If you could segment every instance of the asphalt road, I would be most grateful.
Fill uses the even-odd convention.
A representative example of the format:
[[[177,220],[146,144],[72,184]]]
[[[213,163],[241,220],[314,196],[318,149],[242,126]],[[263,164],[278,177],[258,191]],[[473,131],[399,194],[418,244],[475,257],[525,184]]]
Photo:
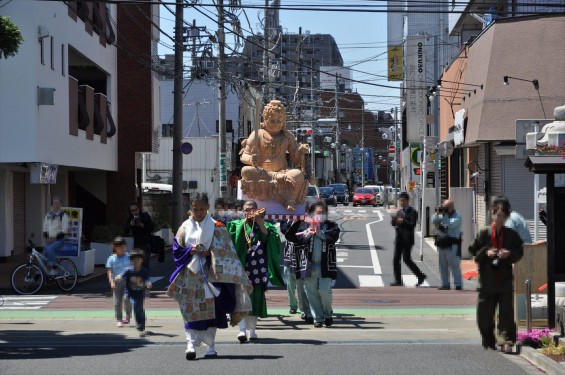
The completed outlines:
[[[439,291],[434,249],[425,248],[423,263],[418,260],[419,248],[413,250],[417,263],[428,276],[428,288],[392,288],[387,286],[392,279],[393,232],[386,209],[369,207],[340,207],[330,209],[330,218],[338,222],[342,230],[338,251],[340,278],[334,290],[334,326],[318,329],[303,323],[297,315],[289,315],[285,290],[275,289],[268,292],[269,317],[258,322],[258,342],[241,345],[236,340],[237,329],[233,327],[218,332],[216,348],[219,354],[218,359],[202,359],[206,347],[198,348],[198,360],[189,362],[184,359],[185,339],[177,303],[163,295],[172,266],[170,251],[164,264],[158,264],[152,259],[151,268],[155,287],[147,301],[147,336],[141,339],[133,326],[116,328],[113,319],[111,295],[104,275],[80,284],[71,295],[61,295],[56,289],[46,288],[41,295],[21,303],[23,309],[0,310],[0,374],[30,374],[37,370],[45,374],[152,374],[166,371],[171,374],[190,372],[225,374],[451,374],[539,374],[544,373],[518,355],[507,355],[482,349],[475,322],[474,307],[476,296],[473,283],[466,285],[466,291]],[[410,285],[410,272],[403,268],[406,285]],[[29,301],[38,298],[38,306]]]

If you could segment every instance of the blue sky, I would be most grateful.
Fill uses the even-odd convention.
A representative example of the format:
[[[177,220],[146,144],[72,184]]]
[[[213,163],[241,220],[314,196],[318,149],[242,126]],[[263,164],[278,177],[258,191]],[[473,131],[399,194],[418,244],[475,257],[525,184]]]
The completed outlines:
[[[308,30],[313,34],[317,33],[332,34],[338,45],[346,66],[353,66],[352,79],[378,84],[398,87],[397,83],[387,81],[386,77],[387,71],[386,58],[387,22],[386,13],[339,12],[307,11],[292,11],[288,10],[280,12],[280,24],[286,32],[298,33],[300,26],[303,31]],[[399,105],[399,89],[383,88],[365,84],[353,83],[353,89],[362,94],[368,109],[388,111],[392,108]],[[243,33],[248,35],[251,28],[255,34],[260,30],[259,17],[263,14],[251,9],[246,11],[249,24],[243,15],[239,17],[242,23]],[[217,25],[193,9],[187,8],[184,14],[185,21],[191,23],[194,18],[198,26],[207,26],[208,30],[213,31],[217,29]],[[161,28],[172,36],[174,27],[174,18],[168,10],[161,9]],[[159,49],[159,54],[172,54],[172,50],[161,45]],[[204,9],[202,11],[213,17],[212,10]],[[165,37],[161,36],[162,41],[170,45]]]

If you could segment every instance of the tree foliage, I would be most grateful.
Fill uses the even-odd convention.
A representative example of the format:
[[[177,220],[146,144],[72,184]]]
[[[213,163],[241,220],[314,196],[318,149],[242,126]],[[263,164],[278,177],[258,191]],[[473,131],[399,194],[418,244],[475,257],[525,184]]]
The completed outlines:
[[[8,16],[0,16],[0,59],[3,58],[7,59],[7,58],[15,55],[18,51],[19,47],[24,40],[24,39],[18,27],[12,22]]]

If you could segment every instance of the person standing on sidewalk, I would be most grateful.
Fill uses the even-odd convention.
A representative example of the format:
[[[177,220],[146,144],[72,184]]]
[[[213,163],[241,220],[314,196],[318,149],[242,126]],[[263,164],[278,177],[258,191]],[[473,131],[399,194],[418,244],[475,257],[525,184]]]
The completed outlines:
[[[250,296],[252,304],[252,312],[239,323],[239,332],[237,338],[242,343],[257,339],[256,329],[258,317],[267,318],[267,307],[265,294],[269,281],[273,286],[283,287],[284,283],[280,271],[280,261],[281,241],[276,227],[272,224],[265,221],[264,216],[266,212],[264,208],[258,209],[256,201],[250,200],[244,203],[243,208],[245,218],[228,222],[226,225],[240,260],[253,286],[253,290]]]
[[[208,211],[210,207],[207,194],[199,193],[193,196],[191,203],[191,215],[180,227],[173,241],[173,257],[176,268],[169,279],[171,283],[166,293],[177,301],[184,321],[187,343],[185,354],[187,360],[193,360],[197,357],[195,348],[203,342],[209,347],[204,357],[212,358],[217,356],[215,345],[216,330],[228,327],[227,314],[230,314],[230,324],[235,325],[252,309],[249,295],[251,291],[251,284],[236,252],[224,224],[213,219]]]
[[[402,286],[401,269],[401,258],[417,278],[417,282],[416,286],[421,286],[427,277],[417,266],[413,261],[411,257],[411,250],[414,244],[414,232],[418,217],[417,211],[409,205],[409,194],[403,191],[399,196],[400,209],[391,217],[391,223],[396,229],[394,256],[393,259],[393,264],[395,281],[390,284],[392,286]]]
[[[64,246],[64,237],[68,234],[69,226],[69,219],[67,214],[61,211],[61,198],[55,195],[52,199],[52,205],[50,211],[45,216],[43,223],[43,236],[46,242],[45,244],[43,253],[47,260],[48,265],[51,269],[49,271],[50,275],[56,275],[57,271],[54,267],[56,263],[56,259],[60,249]]]
[[[116,325],[121,328],[125,324],[129,324],[131,316],[132,308],[130,301],[125,294],[125,280],[116,281],[118,276],[123,274],[130,265],[130,259],[129,255],[126,251],[127,245],[125,239],[118,236],[113,241],[113,254],[107,259],[106,266],[108,279],[113,295],[113,300],[115,309]],[[125,309],[126,315],[125,319],[123,319],[123,310]]]
[[[321,328],[324,324],[329,328],[333,323],[332,292],[333,281],[337,279],[336,249],[335,244],[339,238],[340,227],[334,222],[327,219],[327,209],[324,203],[316,202],[310,206],[309,211],[310,216],[305,220],[308,225],[304,231],[298,231],[301,227],[300,222],[295,223],[288,231],[288,239],[300,247],[300,278],[304,280],[304,286],[307,298],[314,321],[314,327]]]
[[[438,250],[439,264],[441,279],[441,286],[437,289],[442,290],[450,290],[450,270],[453,277],[453,280],[456,290],[462,290],[461,257],[461,224],[462,220],[460,214],[454,210],[454,202],[447,198],[440,207],[436,211],[432,217],[432,222],[439,232],[436,238],[436,246]]]
[[[129,206],[129,215],[124,230],[124,234],[127,234],[131,232],[134,238],[134,247],[143,251],[143,267],[149,270],[149,262],[151,254],[152,234],[155,227],[150,215],[146,212],[141,211],[139,204],[136,202],[131,202]]]
[[[513,265],[523,257],[523,243],[517,232],[504,226],[506,221],[510,215],[510,206],[507,201],[501,201],[492,207],[491,214],[491,225],[478,233],[474,241],[469,247],[469,251],[474,257],[479,269],[478,297],[477,310],[477,323],[482,339],[484,349],[496,349],[495,344],[499,344],[504,352],[509,353],[516,340],[516,325],[514,319],[513,286]],[[494,333],[495,327],[495,315],[498,306],[498,326],[496,338]]]
[[[297,273],[299,270],[300,259],[302,259],[304,247],[301,247],[287,238],[287,234],[291,228],[295,231],[302,232],[308,228],[309,224],[301,220],[293,222],[289,221],[281,223],[281,231],[285,236],[286,242],[284,246],[283,259],[283,271],[286,281],[289,300],[290,314],[296,314],[298,308],[302,313],[300,318],[308,324],[313,324],[314,321],[304,287],[304,281]],[[292,225],[299,226],[297,230]]]
[[[136,327],[141,337],[145,337],[145,331],[146,317],[144,308],[145,290],[147,289],[151,289],[152,285],[149,279],[149,272],[142,264],[144,257],[143,251],[139,249],[135,249],[131,252],[130,257],[132,267],[128,268],[120,275],[116,279],[117,282],[124,282],[127,295],[130,300],[134,313],[136,322]]]
[[[498,196],[493,200],[492,207],[502,204],[508,205],[510,211],[510,215],[505,223],[505,226],[516,231],[524,243],[530,244],[533,242],[528,226],[524,217],[520,213],[511,210],[511,206],[509,200],[504,196]]]

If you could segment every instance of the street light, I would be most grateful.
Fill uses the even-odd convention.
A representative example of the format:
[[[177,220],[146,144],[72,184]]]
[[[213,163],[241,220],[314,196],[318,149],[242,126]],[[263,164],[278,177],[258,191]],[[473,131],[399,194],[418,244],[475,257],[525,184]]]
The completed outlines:
[[[483,85],[470,84],[461,82],[450,81],[442,79],[439,79],[437,82],[437,86],[439,89],[442,85],[442,82],[446,82],[455,84],[459,85],[463,85],[475,87],[479,87],[482,91],[483,87]]]
[[[536,90],[539,90],[539,81],[536,79],[530,80],[514,77],[508,76],[504,76],[503,79],[503,84],[506,86],[510,85],[509,84],[509,79],[519,80],[520,81],[531,82]]]
[[[474,179],[475,178],[481,174],[480,172],[487,172],[488,170],[487,168],[483,169],[480,166],[477,161],[471,160],[467,165],[467,167],[470,173],[471,173],[470,178],[470,179]],[[473,163],[475,165],[477,170],[473,172],[472,171],[470,167]]]

